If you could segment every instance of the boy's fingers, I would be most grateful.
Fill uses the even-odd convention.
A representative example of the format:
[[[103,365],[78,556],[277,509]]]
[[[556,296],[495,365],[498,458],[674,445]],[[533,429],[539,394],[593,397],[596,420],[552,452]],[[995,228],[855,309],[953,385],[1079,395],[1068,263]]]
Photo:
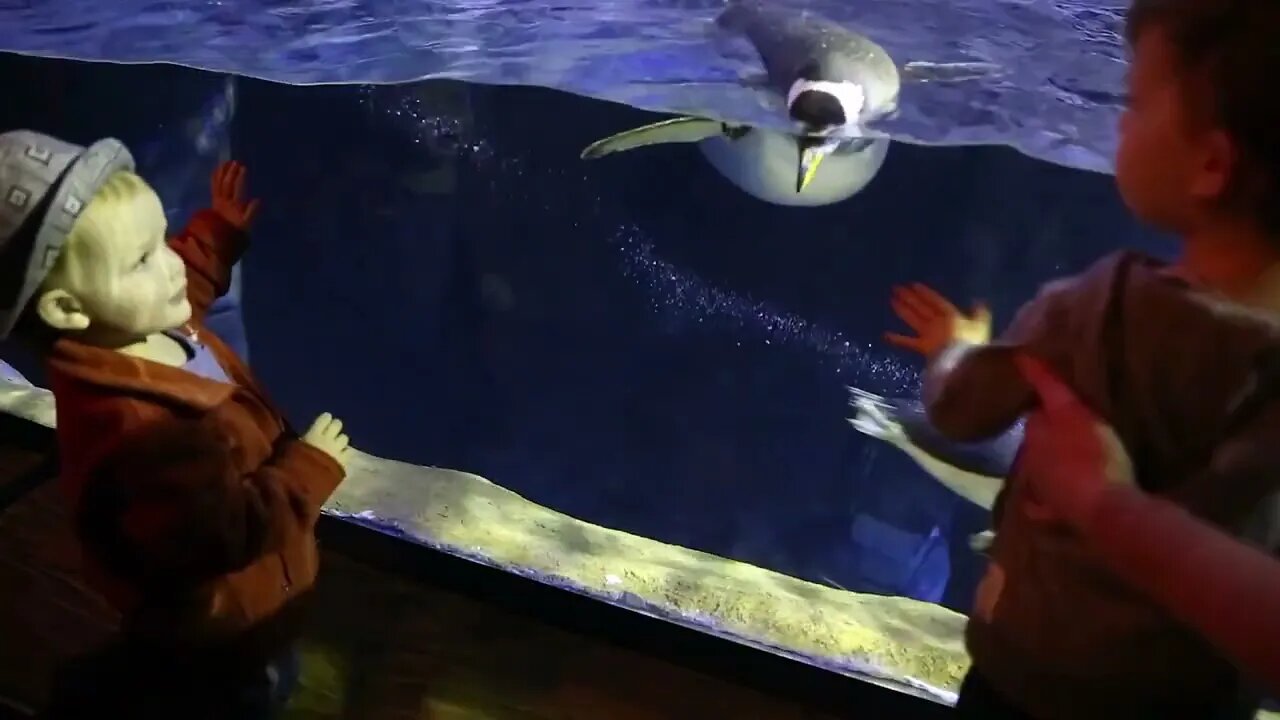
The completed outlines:
[[[974,319],[979,321],[990,322],[992,316],[989,306],[985,303],[980,301],[973,304],[972,315]]]
[[[230,163],[222,163],[217,169],[216,176],[219,191],[225,191],[228,177],[231,175],[232,167]]]
[[[952,307],[952,303],[939,293],[930,287],[922,283],[913,283],[913,290],[917,293],[921,300],[936,308],[944,309],[948,309]]]
[[[1014,361],[1023,378],[1028,382],[1039,397],[1042,406],[1049,410],[1058,410],[1075,408],[1078,404],[1078,400],[1067,386],[1060,381],[1042,361],[1024,353],[1016,353]]]
[[[901,286],[894,289],[893,298],[897,301],[912,308],[921,313],[932,311],[934,306],[932,302],[918,291],[914,285],[912,286]]]
[[[904,322],[914,329],[918,329],[925,323],[926,317],[916,308],[895,299],[891,303],[891,307],[896,315]]]
[[[1027,519],[1036,522],[1050,522],[1058,520],[1057,514],[1048,506],[1033,497],[1028,497],[1025,501],[1021,509]]]
[[[253,220],[257,213],[260,201],[258,199],[254,199],[247,204],[244,210],[243,217],[244,222],[247,223]]]
[[[240,166],[234,161],[227,161],[218,165],[213,174],[213,187],[214,193],[220,196],[226,196],[231,194],[235,189]]]
[[[937,315],[937,309],[928,302],[909,290],[903,289],[900,291],[896,291],[891,299],[891,305],[896,313],[915,327],[929,320]]]

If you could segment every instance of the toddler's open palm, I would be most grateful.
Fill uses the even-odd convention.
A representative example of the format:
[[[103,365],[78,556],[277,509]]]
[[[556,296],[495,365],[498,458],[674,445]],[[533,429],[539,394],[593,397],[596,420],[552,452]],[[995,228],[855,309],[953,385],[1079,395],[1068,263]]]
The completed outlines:
[[[257,199],[245,200],[245,168],[240,162],[228,161],[219,165],[212,177],[212,209],[225,220],[238,229],[246,231],[256,215],[259,203]]]
[[[922,283],[894,287],[891,302],[894,313],[915,332],[915,336],[889,332],[885,334],[885,339],[893,345],[918,352],[930,358],[954,341],[962,341],[977,344],[989,342],[991,330],[991,313],[982,303],[975,304],[972,315],[966,315],[939,293]]]
[[[312,425],[302,438],[304,442],[327,454],[344,467],[347,467],[350,455],[350,449],[349,438],[343,430],[343,422],[328,413],[323,413],[314,420]]]

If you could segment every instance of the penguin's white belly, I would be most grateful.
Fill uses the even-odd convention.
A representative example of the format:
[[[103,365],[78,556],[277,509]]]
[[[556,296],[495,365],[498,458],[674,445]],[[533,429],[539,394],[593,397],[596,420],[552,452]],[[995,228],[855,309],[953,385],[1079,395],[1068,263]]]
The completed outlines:
[[[795,139],[787,134],[756,128],[735,141],[720,135],[699,142],[698,147],[710,163],[723,175],[744,192],[770,203],[788,206],[819,206],[840,202],[862,190],[874,177],[884,162],[890,141],[882,138],[875,139],[859,152],[833,153],[824,159],[810,184],[800,193],[796,192],[799,153]]]

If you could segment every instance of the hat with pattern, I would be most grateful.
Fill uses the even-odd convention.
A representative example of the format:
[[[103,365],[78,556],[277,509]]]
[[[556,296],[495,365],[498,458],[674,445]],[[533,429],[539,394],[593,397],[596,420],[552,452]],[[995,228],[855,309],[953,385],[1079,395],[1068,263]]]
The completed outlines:
[[[0,340],[9,335],[25,307],[52,269],[77,218],[105,181],[115,172],[134,169],[134,161],[128,149],[117,139],[102,139],[85,148],[28,129],[0,133]]]

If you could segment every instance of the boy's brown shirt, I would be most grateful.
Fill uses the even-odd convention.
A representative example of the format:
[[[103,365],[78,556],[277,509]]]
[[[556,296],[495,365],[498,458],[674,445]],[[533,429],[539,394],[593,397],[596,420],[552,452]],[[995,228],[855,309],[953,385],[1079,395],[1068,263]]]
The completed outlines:
[[[1242,427],[1227,426],[1239,401],[1257,387],[1258,373],[1280,349],[1276,318],[1223,301],[1175,276],[1161,262],[1133,253],[1117,253],[1101,260],[1079,276],[1050,284],[1023,308],[998,342],[966,351],[958,348],[934,359],[925,375],[925,399],[931,421],[950,438],[971,440],[998,433],[1031,408],[1034,396],[1012,363],[1014,350],[1026,351],[1045,360],[1093,411],[1111,424],[1129,452],[1141,489],[1173,499],[1199,517],[1244,536],[1248,522],[1262,519],[1273,537],[1275,520],[1258,514],[1280,486],[1280,403],[1272,401]],[[989,570],[980,587],[966,637],[976,670],[1013,703],[1044,720],[1198,716],[1193,708],[1231,703],[1239,679],[1233,667],[1193,633],[1102,567],[1070,531],[1037,518],[1016,463],[996,505],[996,533]]]
[[[132,452],[130,443],[166,422],[197,420],[221,436],[236,478],[220,501],[222,510],[237,522],[226,522],[225,546],[238,548],[242,556],[217,576],[208,578],[177,607],[169,602],[162,612],[135,585],[105,567],[100,549],[87,544],[85,562],[90,579],[137,627],[173,641],[206,642],[238,633],[281,610],[315,582],[318,560],[314,529],[323,504],[345,476],[338,462],[298,438],[239,357],[202,325],[207,309],[229,286],[231,269],[246,248],[247,236],[210,210],[200,211],[170,245],[186,262],[193,328],[226,372],[232,383],[216,382],[180,369],[64,338],[56,341],[46,359],[49,382],[55,395],[63,487],[76,515],[103,511],[80,502],[101,495],[92,486],[102,463],[115,454]],[[161,548],[172,541],[150,517],[166,512],[163,494],[149,498],[147,512],[125,506],[106,521],[144,554],[134,560],[146,564],[146,548]],[[170,493],[197,492],[176,482]],[[105,488],[120,497],[129,497],[128,488]],[[175,469],[156,468],[155,477],[169,477]],[[181,498],[175,496],[173,512],[181,512]],[[134,485],[155,480],[134,476]]]

